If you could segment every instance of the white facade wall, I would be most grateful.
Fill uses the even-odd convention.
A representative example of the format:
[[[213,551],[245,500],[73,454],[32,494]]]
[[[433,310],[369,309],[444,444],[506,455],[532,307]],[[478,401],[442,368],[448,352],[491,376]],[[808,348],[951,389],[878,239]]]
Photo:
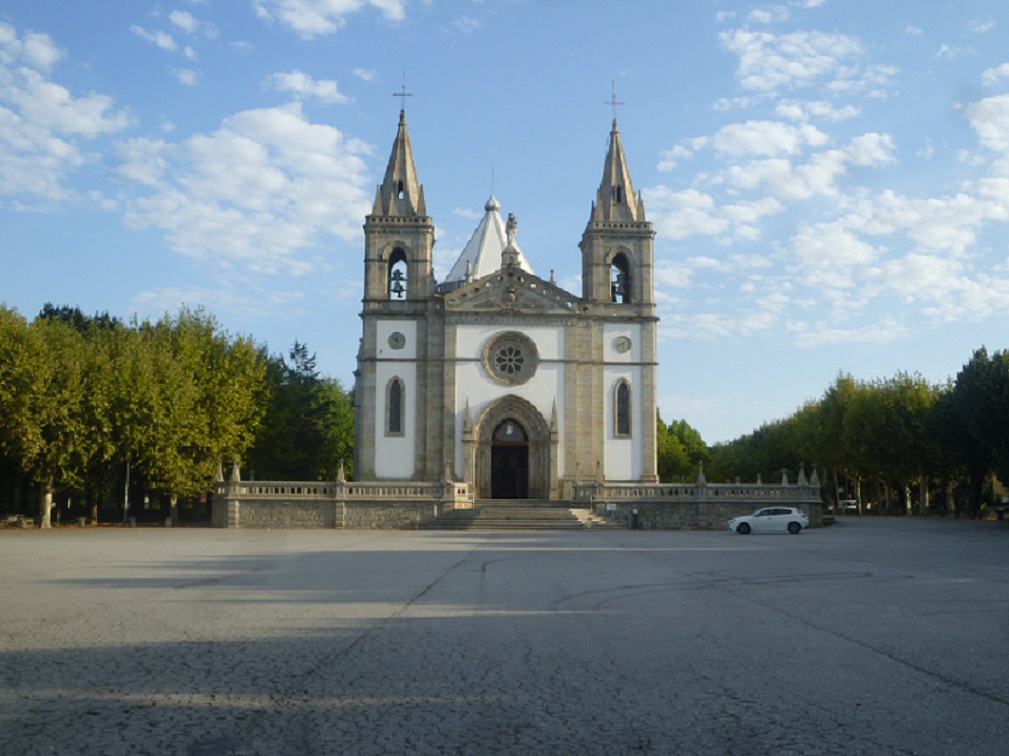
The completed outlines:
[[[564,345],[564,331],[562,326],[523,328],[504,325],[491,326],[458,326],[456,333],[456,348],[455,447],[455,474],[461,477],[464,473],[462,437],[467,401],[469,406],[471,419],[475,422],[487,406],[505,396],[512,395],[520,397],[532,404],[549,424],[555,401],[558,415],[558,431],[563,435],[565,365],[563,361]],[[488,340],[505,331],[520,331],[536,344],[539,360],[536,374],[529,382],[517,386],[500,384],[488,375],[483,366],[483,351]],[[559,470],[564,470],[563,445],[559,445]]]
[[[604,325],[604,424],[604,462],[603,471],[607,481],[639,480],[644,471],[644,452],[642,423],[649,420],[642,415],[643,402],[642,329],[638,324],[609,323]],[[629,381],[631,389],[631,437],[618,437],[615,432],[616,402],[616,387],[621,380]],[[621,336],[630,340],[630,349],[622,352],[616,347]]]
[[[417,330],[415,321],[382,320],[377,323],[377,343],[375,437],[376,441],[375,474],[378,479],[409,480],[414,476],[416,460],[416,414],[418,406],[417,385]],[[402,399],[403,421],[403,435],[391,436],[387,434],[387,394],[389,383],[394,378],[399,378],[405,385]],[[389,344],[389,336],[395,332],[400,332],[407,338],[402,349],[393,349]]]

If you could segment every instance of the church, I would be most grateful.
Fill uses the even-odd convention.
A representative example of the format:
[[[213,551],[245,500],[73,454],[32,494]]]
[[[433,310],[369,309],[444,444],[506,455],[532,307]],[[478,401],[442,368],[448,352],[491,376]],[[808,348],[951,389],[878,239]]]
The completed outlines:
[[[639,527],[644,529],[723,528],[727,519],[773,504],[802,506],[816,526],[822,515],[820,483],[815,468],[809,479],[801,465],[794,485],[783,470],[781,484],[708,483],[701,468],[694,483],[659,482],[657,475],[657,326],[653,273],[653,231],[640,196],[634,190],[615,118],[594,199],[586,188],[588,219],[580,237],[581,293],[572,293],[532,272],[536,259],[556,259],[562,251],[519,247],[517,218],[502,219],[500,204],[492,194],[474,233],[443,281],[436,280],[433,264],[435,225],[427,211],[402,110],[388,165],[364,225],[364,287],[355,386],[355,460],[353,481],[346,480],[342,467],[335,481],[242,481],[238,459],[227,481],[220,469],[214,484],[212,525],[227,528],[405,528],[503,527],[493,514],[504,512],[508,527],[543,528],[546,514],[566,513],[582,527]]]
[[[634,191],[617,122],[614,118],[598,188],[586,187],[587,222],[579,244],[582,266],[580,295],[532,272],[536,259],[555,259],[558,250],[519,249],[517,218],[502,219],[500,203],[491,195],[472,237],[444,280],[436,280],[433,265],[436,226],[427,212],[403,110],[387,166],[365,224],[364,285],[361,316],[363,330],[355,374],[356,425],[354,479],[360,482],[463,482],[473,499],[567,500],[573,498],[576,485],[591,482],[656,483],[656,322],[653,273],[653,232],[640,195]]]

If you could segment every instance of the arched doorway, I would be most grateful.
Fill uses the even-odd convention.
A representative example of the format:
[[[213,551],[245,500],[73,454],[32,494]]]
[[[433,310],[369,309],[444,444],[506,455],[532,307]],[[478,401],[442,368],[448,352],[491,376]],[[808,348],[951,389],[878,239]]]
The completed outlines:
[[[527,434],[519,422],[510,418],[500,423],[493,432],[491,447],[491,497],[497,499],[524,499],[528,497],[529,489],[529,447]]]
[[[557,467],[557,436],[541,413],[528,401],[514,395],[506,395],[488,405],[475,420],[471,431],[464,433],[464,455],[472,475],[469,479],[476,498],[512,498],[549,499],[552,494],[551,480]]]

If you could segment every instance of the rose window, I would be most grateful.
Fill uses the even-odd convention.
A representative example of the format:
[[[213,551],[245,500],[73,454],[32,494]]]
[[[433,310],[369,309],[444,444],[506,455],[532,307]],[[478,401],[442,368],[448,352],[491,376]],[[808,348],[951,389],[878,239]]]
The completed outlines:
[[[488,374],[496,381],[503,384],[516,385],[524,383],[532,378],[538,365],[538,358],[535,345],[526,335],[515,332],[505,332],[494,337],[485,345],[483,362]]]

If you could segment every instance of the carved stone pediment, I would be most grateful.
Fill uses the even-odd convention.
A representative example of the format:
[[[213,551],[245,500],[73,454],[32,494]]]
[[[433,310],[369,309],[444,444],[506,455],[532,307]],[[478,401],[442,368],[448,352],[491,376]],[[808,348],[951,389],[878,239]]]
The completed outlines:
[[[507,266],[480,279],[469,282],[444,295],[445,310],[459,312],[525,312],[539,314],[570,314],[575,311],[578,298],[555,285],[536,276],[517,266]]]

